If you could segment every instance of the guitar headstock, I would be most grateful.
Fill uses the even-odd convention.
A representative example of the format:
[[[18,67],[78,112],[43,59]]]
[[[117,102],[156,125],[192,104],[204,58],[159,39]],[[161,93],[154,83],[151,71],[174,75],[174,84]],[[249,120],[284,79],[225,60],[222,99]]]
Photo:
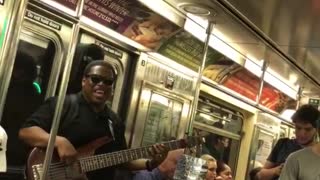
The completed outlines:
[[[203,144],[205,141],[204,137],[198,136],[187,136],[186,138],[179,140],[180,147],[182,148],[186,148],[186,147],[190,148],[195,146]]]

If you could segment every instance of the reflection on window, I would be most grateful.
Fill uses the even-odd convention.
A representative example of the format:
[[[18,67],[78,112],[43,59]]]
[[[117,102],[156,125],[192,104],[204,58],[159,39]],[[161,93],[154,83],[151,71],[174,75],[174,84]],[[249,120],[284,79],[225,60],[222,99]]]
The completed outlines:
[[[182,103],[176,101],[163,96],[158,94],[152,94],[151,98],[150,105],[145,126],[144,133],[142,141],[142,145],[146,145],[153,144],[157,142],[166,141],[175,138],[177,135],[178,126],[181,118],[182,107],[183,107]]]
[[[196,117],[195,120],[202,123],[218,128],[223,129],[229,132],[233,133],[240,134],[242,126],[243,116],[242,114],[233,110],[228,109],[222,106],[217,104],[210,100],[202,96],[199,99],[198,105],[198,109],[196,113]]]

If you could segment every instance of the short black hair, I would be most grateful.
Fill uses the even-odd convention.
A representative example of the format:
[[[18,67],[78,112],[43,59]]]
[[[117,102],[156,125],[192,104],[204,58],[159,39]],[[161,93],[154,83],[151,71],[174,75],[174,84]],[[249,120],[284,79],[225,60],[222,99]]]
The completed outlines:
[[[293,115],[291,118],[294,123],[298,122],[305,123],[309,123],[315,128],[317,128],[317,122],[319,119],[320,114],[319,112],[314,106],[306,104],[307,105],[302,105]]]
[[[226,169],[226,167],[224,167],[228,164],[226,164],[222,161],[217,161],[217,167],[216,172],[219,177],[220,173]]]
[[[92,67],[97,66],[101,66],[111,69],[115,77],[116,77],[116,73],[114,67],[110,64],[107,62],[103,60],[95,60],[93,61],[92,61],[88,64],[87,65],[84,70],[83,75],[84,76],[88,75],[88,74],[90,71]]]

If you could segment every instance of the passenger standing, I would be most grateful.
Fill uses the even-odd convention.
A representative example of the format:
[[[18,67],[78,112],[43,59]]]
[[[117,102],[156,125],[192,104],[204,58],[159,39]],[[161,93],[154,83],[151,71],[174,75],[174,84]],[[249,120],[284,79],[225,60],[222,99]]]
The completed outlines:
[[[229,138],[221,136],[221,135],[214,134],[210,134],[205,137],[205,143],[202,149],[202,154],[209,154],[214,157],[217,161],[224,161],[224,153],[225,149],[229,146]],[[212,125],[217,128],[222,129],[224,128],[224,125],[220,122],[216,122]]]
[[[214,134],[208,134],[210,135],[206,136],[206,141],[204,146],[203,147],[202,154],[209,154],[219,161],[223,161],[224,153],[225,149],[228,147],[229,143],[229,138]]]
[[[299,108],[291,118],[295,126],[295,132],[296,138],[292,139],[284,138],[279,140],[273,149],[266,162],[261,170],[257,175],[261,180],[271,180],[278,179],[284,164],[287,158],[291,153],[313,144],[316,133],[316,123],[319,117],[319,111],[311,105],[304,105]]]
[[[80,147],[98,139],[105,137],[104,145],[96,149],[91,149],[95,154],[99,154],[117,151],[127,148],[124,133],[125,129],[124,125],[117,115],[105,104],[108,98],[112,95],[113,87],[116,78],[116,74],[112,66],[104,61],[93,61],[87,65],[84,71],[82,81],[82,90],[77,94],[67,96],[65,102],[66,106],[63,113],[55,143],[55,147],[61,160],[67,162],[73,162],[77,157],[77,152],[76,148]],[[50,98],[26,121],[19,133],[21,139],[31,146],[36,147],[46,147],[48,143],[50,131],[57,101],[57,98]],[[113,179],[114,173],[114,168],[106,168],[87,173],[88,178],[92,180],[109,179]],[[152,161],[140,159],[127,163],[126,167],[136,170],[149,168],[148,169],[155,168],[160,161]],[[159,156],[165,157],[164,153],[166,152],[162,146],[154,146],[152,150],[152,154]]]
[[[27,117],[28,117],[42,104],[42,99],[41,94],[39,94],[33,84],[37,76],[35,59],[33,57],[24,52],[18,51],[16,56],[11,78],[5,103],[4,111],[2,117],[1,124],[6,131],[8,135],[7,150],[6,152],[8,168],[6,173],[0,173],[0,180],[20,180],[24,178],[24,167],[26,163],[27,156],[30,149],[20,140],[18,136],[19,130]]]
[[[217,175],[216,171],[217,169],[217,160],[215,158],[208,154],[205,154],[200,157],[200,158],[207,161],[207,171],[206,175],[205,180],[215,180]]]
[[[293,153],[289,156],[285,164],[281,173],[280,180],[320,180],[320,144],[318,141],[318,143],[310,147],[308,147]],[[320,122],[319,121],[318,128],[320,124]]]

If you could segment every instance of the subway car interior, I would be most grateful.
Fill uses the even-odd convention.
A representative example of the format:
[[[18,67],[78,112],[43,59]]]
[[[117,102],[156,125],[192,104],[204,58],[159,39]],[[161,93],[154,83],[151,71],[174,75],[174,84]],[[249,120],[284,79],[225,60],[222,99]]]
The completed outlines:
[[[57,96],[57,100],[44,167],[50,163],[55,138],[58,131],[65,97],[69,94],[81,91],[82,76],[86,65],[95,60],[103,60],[109,63],[116,74],[111,96],[105,104],[118,115],[125,126],[125,138],[128,148],[137,148],[192,136],[204,137],[201,148],[218,160],[230,165],[234,180],[249,180],[249,172],[253,169],[264,165],[278,139],[283,138],[295,139],[295,126],[291,119],[292,114],[302,105],[310,104],[318,109],[320,105],[320,68],[317,64],[320,57],[320,0],[293,1],[287,0],[258,1],[254,0],[78,0],[0,0],[0,124],[5,133],[0,133],[0,147],[0,156],[6,156],[5,160],[0,157],[0,164],[3,176],[24,172],[31,147],[26,145],[19,137],[19,131],[22,125],[49,97]]]

